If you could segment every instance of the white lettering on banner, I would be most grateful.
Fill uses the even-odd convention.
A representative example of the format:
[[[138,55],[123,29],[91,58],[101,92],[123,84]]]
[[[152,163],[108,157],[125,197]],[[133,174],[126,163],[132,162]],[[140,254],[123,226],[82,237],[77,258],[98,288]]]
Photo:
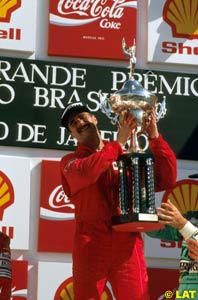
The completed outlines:
[[[36,107],[45,107],[56,108],[58,107],[63,109],[65,107],[61,100],[64,100],[66,95],[65,90],[61,89],[56,89],[50,88],[50,89],[39,87],[34,87],[35,91],[35,94],[33,106]],[[87,106],[92,112],[96,112],[100,109],[100,105],[99,100],[100,92],[92,91],[91,91],[87,94],[87,98],[90,103],[94,104],[95,108],[91,105],[87,105]],[[76,89],[71,92],[71,95],[68,95],[69,91],[67,94],[67,102],[70,103],[75,102],[79,102],[81,101],[81,97],[79,95],[77,90]],[[102,94],[108,96],[108,93],[104,93]]]
[[[12,66],[11,63],[10,63],[7,61],[0,61],[0,80],[2,80],[1,75],[2,73],[2,77],[7,81],[11,81],[7,73],[7,71],[10,71]]]
[[[112,71],[111,74],[112,72],[112,86],[111,90],[115,91],[119,89],[120,88],[120,84],[125,82],[128,78],[126,74],[123,72]]]
[[[64,86],[69,84],[70,82],[71,87],[80,88],[85,88],[86,86],[85,77],[86,73],[86,69],[76,68],[71,68],[71,71],[64,67],[56,66],[52,66],[52,79],[51,84],[54,85],[59,85]],[[60,75],[61,73],[61,78],[64,78],[63,74],[64,75],[65,73],[65,81],[59,82],[58,81],[58,75]]]
[[[60,137],[58,141],[57,139],[56,143],[59,145],[65,145],[67,146],[71,145],[76,147],[77,145],[77,140],[71,137],[71,135],[69,135],[67,139],[66,134],[66,129],[64,127],[60,127]]]
[[[45,107],[50,106],[48,107],[54,108],[56,107],[55,103],[57,102],[59,105],[59,107],[64,108],[64,106],[61,101],[61,99],[64,99],[65,95],[65,91],[60,89],[50,89],[44,88],[34,87],[35,91],[35,95],[34,102],[33,106],[38,107]],[[50,96],[50,100],[49,98]]]
[[[71,103],[72,101],[77,102],[77,101],[81,101],[79,96],[77,90],[73,90],[72,94],[71,95],[68,100],[68,103]]]
[[[65,91],[62,89],[56,89],[50,88],[49,90],[46,88],[34,87],[35,91],[36,91],[34,101],[35,99],[33,106],[38,107],[47,107],[54,108],[59,107],[63,109],[65,107],[62,102],[61,100],[65,98]],[[71,95],[67,97],[68,99],[68,103],[73,102],[80,102],[80,98],[78,94],[77,90],[73,90]],[[56,101],[57,103],[59,105],[56,105]]]
[[[192,94],[197,97],[198,95],[198,78],[196,78],[190,81],[189,77],[187,77],[177,76],[172,84],[168,81],[164,75],[157,75],[153,73],[150,74],[146,73],[147,74],[134,73],[134,78],[142,83],[144,88],[154,93],[160,94],[164,94],[166,92],[170,95],[174,95],[189,96]],[[124,81],[128,80],[127,76],[124,72],[120,72],[112,71],[112,86],[111,90],[114,91],[120,89],[120,84],[126,82]],[[152,80],[149,79],[154,79]]]
[[[15,78],[21,78],[25,80],[23,81],[28,83],[29,81],[28,75],[25,68],[24,64],[21,62],[15,72],[13,76],[12,77],[12,81],[15,81]]]
[[[0,61],[0,81],[2,80],[15,82],[19,79],[24,81],[24,83],[30,83],[34,84],[39,78],[47,85],[52,85],[63,86],[67,85],[70,87],[86,89],[86,78],[87,70],[84,68],[68,68],[57,66],[53,66],[45,65],[40,68],[35,64],[31,64],[26,67],[21,61],[15,68],[7,61]],[[142,74],[138,73],[134,74],[136,80],[140,81],[145,89],[147,89],[154,93],[163,94],[167,92],[172,95],[180,95],[187,96],[191,95],[198,96],[198,78],[191,79],[189,76],[179,76],[175,77],[175,81],[171,84],[165,75],[155,74],[152,72]],[[111,90],[114,91],[119,90],[121,85],[127,80],[129,75],[124,72],[116,71],[111,71],[112,77],[112,85]],[[62,109],[63,107],[61,101],[65,94],[65,90],[54,89],[50,91],[50,96],[53,100],[49,102],[54,108],[54,103],[57,101]],[[39,97],[47,99],[48,95],[46,90],[50,88],[44,88],[34,87],[36,91],[36,96],[35,105],[46,107],[46,105],[39,103]],[[11,96],[7,99],[0,99],[0,104],[8,104],[14,100],[15,92],[13,88],[7,84],[2,84],[0,87],[7,88],[10,92]],[[69,101],[80,101],[80,97],[75,90],[72,96],[71,94]],[[65,77],[64,79],[63,73]]]
[[[117,140],[117,131],[108,131],[102,130],[100,131],[102,139],[109,140],[109,141],[112,140]]]
[[[159,75],[160,82],[160,86],[158,91],[156,91],[160,94],[164,94],[164,86],[170,95],[173,94],[173,89],[175,85],[175,90],[174,95],[182,95],[189,96],[191,91],[193,95],[197,97],[198,95],[198,78],[194,79],[190,84],[188,84],[189,82],[188,77],[179,77],[181,76],[176,77],[175,81],[172,86],[173,86],[171,89],[171,87],[164,76],[165,75]]]
[[[3,140],[7,138],[9,133],[9,129],[8,125],[4,122],[0,122],[0,140]]]
[[[50,13],[50,23],[55,25],[64,26],[81,26],[86,24],[91,23],[100,19],[106,18],[100,22],[100,27],[104,28],[117,29],[117,30],[121,28],[121,24],[114,21],[108,21],[107,18],[111,19],[122,19],[124,12],[124,8],[128,7],[131,8],[137,8],[137,1],[114,0],[111,6],[107,6],[107,0],[74,0],[73,1],[69,0],[60,0],[57,6],[57,11],[58,15]],[[75,18],[65,18],[70,15],[75,15],[75,14],[79,17]],[[82,19],[78,18],[82,16]]]
[[[9,99],[4,99],[0,98],[0,104],[5,104],[3,105],[11,103],[14,99],[15,97],[15,91],[10,85],[6,84],[0,84],[0,94],[2,95],[1,89],[4,88],[6,88],[10,93],[10,97],[7,98]]]
[[[60,73],[63,74],[64,72],[66,76],[65,77],[65,81],[62,82],[58,84],[59,85],[63,85],[63,86],[68,84],[71,80],[71,74],[68,69],[67,69],[63,67],[54,67],[52,71],[52,84],[53,84],[57,85],[57,78],[58,70],[61,71],[59,70],[64,71]]]
[[[182,95],[181,90],[182,86],[181,81],[182,77],[177,77],[172,86],[172,87],[168,84],[164,77],[165,76],[161,76],[160,84],[159,93],[160,94],[161,94],[163,89],[163,85],[167,87],[166,88],[169,94],[173,94],[172,93],[175,88],[175,95]]]
[[[156,93],[157,89],[155,85],[155,83],[157,79],[157,75],[153,73],[149,74],[149,76],[146,74],[143,75],[144,81],[144,88],[148,90],[150,90],[152,86],[152,91],[154,93]],[[137,80],[143,80],[141,79],[143,78],[139,79]]]
[[[123,15],[123,11],[124,9],[120,6],[126,1],[124,0],[115,0],[112,6],[105,6],[107,0],[86,0],[82,1],[76,0],[71,1],[69,0],[60,0],[58,6],[58,12],[63,15],[67,14],[66,10],[71,9],[74,13],[76,10],[78,14],[80,10],[81,11],[86,11],[86,13],[89,9],[90,15],[91,17],[96,18],[94,17],[99,17],[103,18],[107,16],[109,16],[109,18],[121,18]]]
[[[43,137],[44,137],[45,131],[47,128],[46,126],[40,125],[34,125],[32,126],[28,124],[25,124],[17,123],[18,127],[18,134],[17,141],[20,142],[28,142],[32,141],[34,143],[45,143],[47,140],[47,138],[39,140],[40,136]]]
[[[90,91],[87,95],[87,97],[88,101],[95,105],[95,108],[92,107],[94,106],[90,107],[89,108],[89,104],[88,107],[92,112],[95,112],[99,110],[100,108],[100,104],[98,100],[100,95],[100,91],[98,92],[94,91]]]
[[[68,198],[66,194],[65,194],[63,190],[62,185],[59,185],[52,191],[49,197],[49,206],[52,208],[57,208],[68,207],[72,209],[74,209],[74,206]]]
[[[85,88],[86,86],[85,77],[86,73],[86,69],[71,68],[73,72],[73,80],[71,84],[72,87],[78,87]],[[79,81],[79,85],[77,84],[77,80],[78,78],[82,80],[81,85]]]
[[[0,80],[4,79],[7,81],[16,81],[18,78],[23,79],[23,83],[34,83],[38,80],[37,78],[41,79],[43,83],[51,85],[55,85],[62,86],[69,85],[76,88],[86,88],[85,74],[86,76],[86,68],[77,68],[71,67],[71,69],[65,68],[66,67],[57,66],[43,65],[42,70],[35,64],[29,64],[27,71],[22,61],[17,66],[15,70],[13,68],[11,64],[7,61],[0,61]],[[60,77],[62,81],[58,81]]]
[[[121,25],[121,23],[117,23],[112,21],[113,22],[110,22],[106,19],[102,19],[104,20],[101,20],[100,24],[101,28],[105,28],[109,29],[107,28],[114,29],[120,29]]]

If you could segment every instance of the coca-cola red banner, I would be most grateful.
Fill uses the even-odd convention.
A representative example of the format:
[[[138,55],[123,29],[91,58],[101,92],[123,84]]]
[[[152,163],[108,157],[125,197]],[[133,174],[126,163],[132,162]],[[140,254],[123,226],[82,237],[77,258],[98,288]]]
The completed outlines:
[[[122,48],[122,40],[124,38],[128,48],[133,44],[136,37],[136,23],[137,1],[117,0],[85,0],[81,1],[77,0],[50,0],[49,26],[48,49],[48,54],[51,55],[81,57],[111,59],[118,59],[123,60],[125,59]]]
[[[64,252],[71,253],[73,245],[73,238],[75,226],[74,213],[74,207],[63,191],[61,183],[61,177],[60,172],[59,161],[49,161],[45,160],[47,161],[42,161],[41,170],[41,181],[40,204],[39,234],[38,243],[38,251],[57,252]]]

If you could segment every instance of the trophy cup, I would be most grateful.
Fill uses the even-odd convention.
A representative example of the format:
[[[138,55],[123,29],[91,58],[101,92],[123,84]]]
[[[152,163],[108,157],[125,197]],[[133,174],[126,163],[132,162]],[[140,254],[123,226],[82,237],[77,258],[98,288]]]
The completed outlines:
[[[135,43],[129,48],[126,47],[125,39],[122,40],[122,48],[125,54],[130,57],[130,67],[129,79],[124,84],[121,89],[117,91],[108,98],[104,96],[100,92],[100,104],[102,112],[110,119],[112,124],[115,125],[124,112],[132,112],[134,117],[138,120],[138,128],[132,131],[130,151],[119,156],[117,161],[119,181],[119,207],[120,212],[112,217],[112,225],[115,230],[120,231],[140,231],[144,232],[163,227],[159,224],[155,204],[154,179],[154,172],[153,168],[154,160],[152,155],[148,150],[148,141],[146,129],[146,125],[148,124],[151,112],[154,108],[157,121],[165,116],[166,112],[165,96],[161,104],[157,102],[157,97],[149,91],[144,89],[140,83],[134,79],[134,72],[136,61],[135,53],[136,49]]]

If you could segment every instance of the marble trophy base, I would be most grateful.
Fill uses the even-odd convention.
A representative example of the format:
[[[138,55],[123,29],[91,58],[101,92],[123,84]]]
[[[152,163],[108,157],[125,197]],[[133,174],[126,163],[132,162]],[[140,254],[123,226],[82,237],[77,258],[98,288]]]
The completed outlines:
[[[163,228],[163,225],[158,222],[158,218],[157,214],[143,213],[130,213],[128,214],[123,214],[115,216],[113,216],[112,221],[112,227],[115,231],[132,232],[145,232],[149,231],[156,230]]]

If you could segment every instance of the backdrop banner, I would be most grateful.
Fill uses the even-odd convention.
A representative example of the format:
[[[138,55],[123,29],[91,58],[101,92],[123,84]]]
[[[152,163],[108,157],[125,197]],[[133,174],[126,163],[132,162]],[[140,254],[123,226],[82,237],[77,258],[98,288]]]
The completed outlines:
[[[0,122],[0,145],[37,148],[43,148],[72,151],[76,145],[76,141],[72,139],[68,132],[60,125],[60,118],[65,106],[69,103],[73,102],[81,101],[97,116],[99,123],[99,127],[103,138],[111,140],[115,139],[117,130],[116,126],[111,124],[109,119],[101,112],[100,105],[100,93],[108,97],[117,90],[119,90],[128,78],[129,68],[125,68],[79,64],[29,60],[25,59],[7,58],[0,59],[0,109],[1,113]],[[135,70],[135,79],[140,81],[143,87],[156,94],[160,103],[165,96],[167,111],[166,116],[158,122],[160,131],[176,153],[178,159],[197,160],[198,156],[197,144],[195,139],[197,136],[197,110],[198,88],[198,74],[192,74],[171,72],[140,70]]]

